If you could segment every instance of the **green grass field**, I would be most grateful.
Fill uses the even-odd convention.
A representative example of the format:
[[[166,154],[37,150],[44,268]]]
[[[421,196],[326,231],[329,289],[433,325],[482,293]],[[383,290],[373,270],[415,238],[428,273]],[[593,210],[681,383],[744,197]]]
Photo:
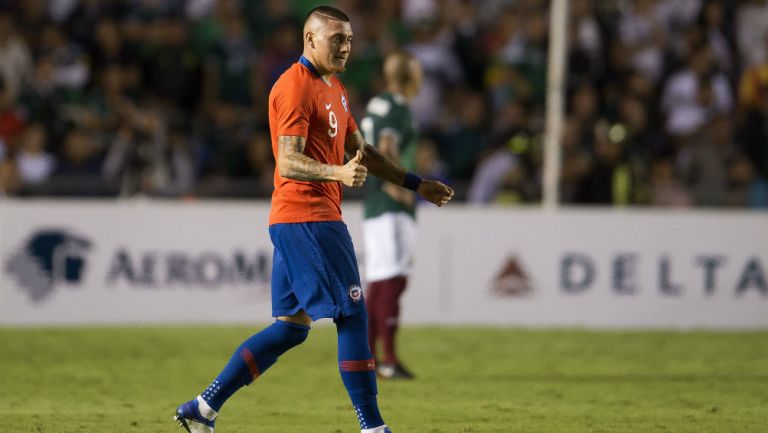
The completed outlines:
[[[768,433],[768,332],[603,332],[560,330],[547,331],[491,328],[409,328],[401,331],[402,353],[419,378],[411,382],[379,382],[381,412],[395,433],[585,432]],[[255,329],[246,327],[175,327],[24,329],[0,329],[0,433],[73,433],[182,432],[170,419],[175,406],[200,392],[218,372],[237,345]],[[336,368],[335,328],[322,325],[313,331],[305,344],[285,355],[270,371],[227,403],[217,423],[217,433],[351,433],[359,430]]]

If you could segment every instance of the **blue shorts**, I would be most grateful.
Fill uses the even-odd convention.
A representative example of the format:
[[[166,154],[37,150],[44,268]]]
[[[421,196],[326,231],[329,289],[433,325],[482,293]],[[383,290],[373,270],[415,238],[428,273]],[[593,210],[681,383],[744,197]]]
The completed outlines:
[[[345,224],[341,221],[289,223],[270,225],[269,232],[274,248],[272,279],[272,313],[274,317],[292,315],[303,309],[314,320],[322,318],[334,318],[351,315],[360,311],[365,311],[365,307],[356,258],[351,238]]]

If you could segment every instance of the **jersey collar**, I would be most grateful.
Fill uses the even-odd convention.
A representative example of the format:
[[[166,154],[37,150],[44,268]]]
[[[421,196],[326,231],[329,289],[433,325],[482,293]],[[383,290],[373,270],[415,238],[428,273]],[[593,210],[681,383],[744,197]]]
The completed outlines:
[[[321,76],[315,67],[306,57],[302,55],[299,60],[300,63],[317,76],[322,78]]]

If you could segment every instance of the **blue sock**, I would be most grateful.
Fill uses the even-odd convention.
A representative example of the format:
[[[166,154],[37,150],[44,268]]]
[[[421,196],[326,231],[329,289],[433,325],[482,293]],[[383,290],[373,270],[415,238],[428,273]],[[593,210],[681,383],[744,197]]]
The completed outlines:
[[[201,395],[213,410],[219,411],[224,402],[242,387],[248,385],[276,362],[277,358],[291,348],[300,344],[307,338],[310,328],[303,325],[276,320],[273,324],[247,339],[240,345],[222,371]]]
[[[335,320],[338,336],[338,358],[341,377],[357,414],[361,429],[366,429],[378,427],[384,424],[377,403],[377,390],[374,361],[368,344],[367,325],[367,316],[364,310],[351,316],[341,317]]]

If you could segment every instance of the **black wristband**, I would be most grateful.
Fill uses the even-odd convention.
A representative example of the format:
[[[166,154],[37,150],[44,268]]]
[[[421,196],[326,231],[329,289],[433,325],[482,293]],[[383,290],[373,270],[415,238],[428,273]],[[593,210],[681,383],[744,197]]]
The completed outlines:
[[[406,175],[402,185],[403,187],[413,191],[416,191],[422,182],[422,178],[412,173],[408,172]]]

